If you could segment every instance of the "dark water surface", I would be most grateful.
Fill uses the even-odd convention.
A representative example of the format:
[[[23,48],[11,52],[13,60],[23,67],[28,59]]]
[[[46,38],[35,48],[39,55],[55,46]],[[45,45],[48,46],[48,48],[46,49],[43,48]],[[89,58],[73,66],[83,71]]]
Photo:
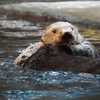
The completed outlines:
[[[39,41],[43,31],[48,25],[52,23],[53,22],[33,22],[25,21],[21,19],[17,20],[12,19],[9,20],[4,17],[0,18],[0,100],[99,100],[100,98],[100,75],[96,75],[84,73],[76,73],[60,71],[40,71],[30,70],[26,72],[23,72],[21,66],[15,66],[12,64],[14,60],[22,51],[24,49],[28,46],[33,44]],[[95,29],[84,27],[86,26],[81,26],[77,24],[76,26],[79,28],[79,32],[88,40],[93,43],[96,47],[96,48],[100,50],[100,31],[99,29]]]

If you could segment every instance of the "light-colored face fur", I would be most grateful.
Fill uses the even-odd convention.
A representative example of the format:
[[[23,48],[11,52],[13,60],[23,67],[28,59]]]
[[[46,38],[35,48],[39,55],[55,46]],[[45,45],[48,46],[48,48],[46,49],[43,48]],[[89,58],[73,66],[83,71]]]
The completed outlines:
[[[84,39],[78,32],[77,28],[71,24],[67,22],[57,22],[55,23],[54,23],[47,27],[44,31],[41,39],[43,42],[43,43],[48,44],[57,43],[61,42],[59,43],[63,42],[68,43],[68,45],[74,44],[78,44],[82,43],[82,42]]]

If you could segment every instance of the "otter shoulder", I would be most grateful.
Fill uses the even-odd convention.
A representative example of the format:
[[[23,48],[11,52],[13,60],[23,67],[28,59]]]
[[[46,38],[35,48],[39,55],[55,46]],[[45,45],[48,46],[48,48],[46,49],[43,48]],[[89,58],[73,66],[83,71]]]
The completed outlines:
[[[36,43],[28,47],[24,50],[23,51],[15,60],[13,64],[22,65],[23,65],[28,58],[36,52],[37,52],[39,48],[43,46],[43,43],[41,42],[37,42],[39,43]]]

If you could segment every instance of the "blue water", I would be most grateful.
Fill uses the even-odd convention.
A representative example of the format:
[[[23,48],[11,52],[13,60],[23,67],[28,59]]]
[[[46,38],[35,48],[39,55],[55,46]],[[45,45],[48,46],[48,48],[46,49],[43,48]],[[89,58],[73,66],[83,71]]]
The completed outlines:
[[[0,96],[11,100],[49,100],[74,100],[78,99],[80,100],[80,98],[84,100],[92,100],[87,98],[95,97],[95,99],[93,100],[99,100],[100,94],[100,75],[96,75],[96,76],[89,74],[81,73],[77,74],[69,72],[61,72],[63,71],[56,72],[50,71],[46,72],[32,71],[27,72],[21,75],[17,73],[17,77],[15,74],[15,73],[10,71],[9,74],[7,74],[4,76],[6,82],[1,82],[0,88],[2,88],[0,92],[1,95]],[[7,80],[5,77],[8,77]],[[4,79],[1,80],[4,81]],[[10,73],[10,78],[9,76]]]
[[[0,46],[0,100],[99,100],[100,98],[100,75],[97,75],[85,73],[76,73],[60,71],[42,71],[30,70],[26,72],[23,72],[22,67],[17,65],[13,66],[15,65],[12,64],[15,58],[28,46],[37,42],[38,40],[27,39],[27,37],[24,37],[23,34],[26,30],[25,30],[21,27],[23,29],[21,30],[17,28],[17,30],[23,37],[22,39],[14,38],[16,37],[7,36],[7,38],[1,39]],[[1,30],[0,29],[1,33],[2,31],[3,30],[5,34],[4,36],[5,38],[7,34],[12,32],[8,32],[10,31],[13,31],[14,34],[17,32],[12,30],[10,30],[6,27],[5,29],[2,25],[0,26]],[[36,24],[31,24],[41,28],[37,28],[39,29],[36,31],[41,33],[43,29],[42,25]],[[33,34],[36,34],[36,32],[34,32],[34,29],[30,28],[29,32],[33,31]],[[0,33],[1,37],[4,35]],[[43,24],[46,26],[47,24],[48,23]],[[17,25],[15,28],[16,29]]]
[[[96,75],[85,73],[76,73],[60,71],[40,71],[30,70],[26,72],[23,72],[21,68],[21,66],[13,66],[12,63],[13,60],[10,60],[10,61],[6,59],[1,61],[0,69],[0,98],[3,98],[1,100],[99,100],[100,96],[100,75]]]

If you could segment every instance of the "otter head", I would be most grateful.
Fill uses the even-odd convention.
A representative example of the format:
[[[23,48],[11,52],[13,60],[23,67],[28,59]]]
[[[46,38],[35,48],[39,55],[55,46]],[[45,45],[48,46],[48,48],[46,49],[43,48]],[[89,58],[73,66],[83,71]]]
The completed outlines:
[[[75,27],[71,24],[67,22],[58,22],[54,23],[47,27],[44,31],[41,39],[44,44],[60,43],[64,42],[62,43],[67,43],[68,45],[75,44],[80,44],[83,40],[84,39],[78,32],[77,28]]]

